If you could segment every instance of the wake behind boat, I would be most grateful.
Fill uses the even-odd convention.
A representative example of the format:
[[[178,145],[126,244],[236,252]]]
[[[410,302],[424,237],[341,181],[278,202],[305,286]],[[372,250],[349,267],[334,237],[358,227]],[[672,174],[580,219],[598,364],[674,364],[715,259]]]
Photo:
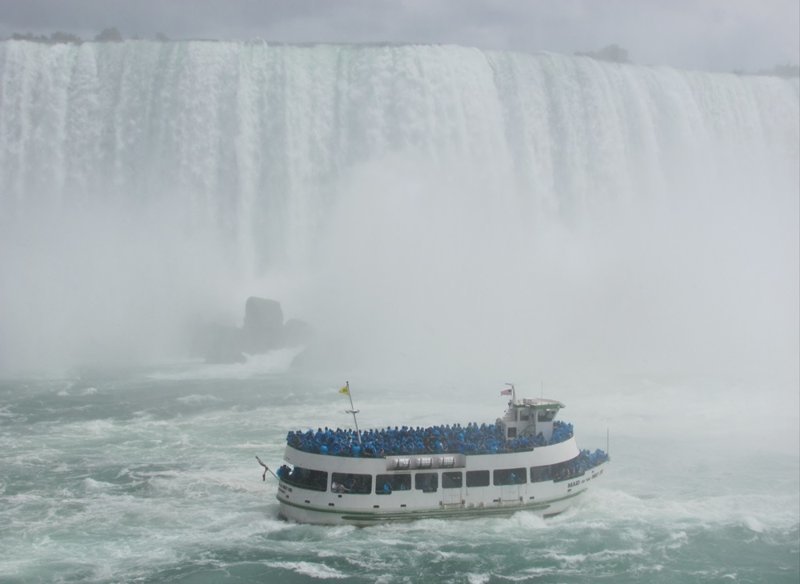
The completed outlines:
[[[355,409],[348,410],[354,417],[355,430],[321,429],[288,433],[283,465],[276,475],[279,481],[277,498],[281,517],[303,523],[368,525],[381,522],[427,518],[445,518],[508,514],[523,510],[533,511],[546,517],[561,513],[602,474],[609,457],[605,451],[579,450],[570,424],[554,419],[564,404],[552,399],[517,399],[512,386],[500,394],[511,396],[505,414],[492,424],[476,423],[411,428],[406,426],[364,431],[358,429]],[[345,394],[352,400],[349,384],[339,391]]]

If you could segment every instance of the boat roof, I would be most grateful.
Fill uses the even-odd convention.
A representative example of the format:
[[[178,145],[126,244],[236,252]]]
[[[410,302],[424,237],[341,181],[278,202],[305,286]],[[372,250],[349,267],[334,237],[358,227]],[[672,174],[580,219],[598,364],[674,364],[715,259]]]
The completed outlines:
[[[512,406],[517,407],[530,407],[536,409],[556,409],[565,408],[564,404],[556,400],[541,398],[522,398],[524,399],[519,399],[511,403]]]

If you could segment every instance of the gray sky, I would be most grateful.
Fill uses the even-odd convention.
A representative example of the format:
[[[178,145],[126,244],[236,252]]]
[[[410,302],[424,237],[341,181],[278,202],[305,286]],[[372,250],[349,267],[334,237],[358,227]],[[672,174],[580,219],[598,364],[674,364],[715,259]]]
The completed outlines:
[[[0,36],[6,37],[15,32],[47,33],[57,30],[75,33],[89,40],[102,28],[115,26],[126,36],[152,37],[158,31],[172,38],[262,39],[279,42],[383,42],[452,43],[485,48],[569,53],[600,48],[613,42],[627,48],[634,62],[710,70],[756,70],[800,61],[800,2],[794,0],[307,0],[0,0]]]

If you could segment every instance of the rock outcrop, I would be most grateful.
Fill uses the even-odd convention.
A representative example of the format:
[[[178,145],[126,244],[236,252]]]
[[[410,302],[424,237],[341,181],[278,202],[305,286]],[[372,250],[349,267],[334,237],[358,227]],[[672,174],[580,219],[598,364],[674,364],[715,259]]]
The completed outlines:
[[[215,324],[201,326],[195,333],[193,340],[193,352],[205,358],[208,363],[237,363],[246,361],[246,355],[261,354],[283,348],[303,345],[309,342],[313,333],[310,325],[299,319],[291,319],[285,322],[282,307],[278,301],[259,297],[248,297],[245,306],[245,313],[242,327],[238,327]]]

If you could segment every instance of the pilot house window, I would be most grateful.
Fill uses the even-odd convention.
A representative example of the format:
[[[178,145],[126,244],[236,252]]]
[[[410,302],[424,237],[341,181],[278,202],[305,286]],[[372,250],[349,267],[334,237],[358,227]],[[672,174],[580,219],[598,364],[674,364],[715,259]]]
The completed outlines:
[[[538,413],[538,421],[543,422],[549,422],[553,420],[558,410],[552,409],[554,410],[540,410]]]

